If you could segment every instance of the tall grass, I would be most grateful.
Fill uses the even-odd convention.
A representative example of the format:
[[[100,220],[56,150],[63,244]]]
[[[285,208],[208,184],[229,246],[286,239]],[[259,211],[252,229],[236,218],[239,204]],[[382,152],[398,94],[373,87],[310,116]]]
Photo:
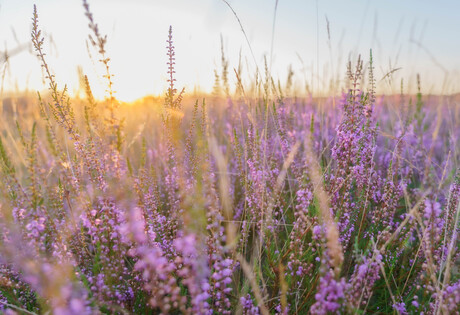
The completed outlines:
[[[375,95],[372,53],[367,70],[360,57],[355,65],[348,63],[348,85],[337,107],[335,95],[324,99],[289,97],[292,83],[277,86],[267,66],[265,76],[244,87],[240,69],[234,72],[238,81],[234,94],[229,83],[228,62],[222,52],[222,73],[216,71],[215,93],[207,100],[193,100],[175,86],[175,60],[172,27],[167,38],[168,87],[162,104],[120,105],[114,96],[105,36],[100,33],[87,1],[83,3],[91,34],[91,42],[106,72],[107,98],[100,102],[93,97],[89,80],[84,76],[86,100],[72,99],[54,77],[43,50],[44,43],[36,8],[33,13],[32,42],[49,86],[49,93],[35,97],[36,110],[13,121],[4,114],[0,144],[1,187],[0,310],[7,314],[161,313],[166,314],[376,314],[460,314],[459,238],[460,188],[459,157],[460,115],[457,102],[447,97],[431,98],[422,95],[389,97]]]

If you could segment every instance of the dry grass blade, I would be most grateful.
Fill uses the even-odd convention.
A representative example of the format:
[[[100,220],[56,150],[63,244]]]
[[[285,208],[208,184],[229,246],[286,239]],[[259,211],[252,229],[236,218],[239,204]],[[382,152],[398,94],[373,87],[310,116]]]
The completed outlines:
[[[305,149],[307,157],[309,170],[312,181],[315,188],[314,192],[319,204],[319,210],[322,220],[326,226],[327,232],[326,231],[327,246],[331,260],[332,258],[331,264],[334,268],[337,277],[340,273],[341,265],[344,258],[341,245],[339,239],[339,234],[338,229],[331,215],[327,193],[324,188],[322,174],[321,176],[320,167],[317,162],[311,149],[311,141],[309,137],[306,137],[305,144]]]
[[[245,259],[241,254],[237,254],[237,258],[241,265],[241,267],[244,273],[248,279],[256,299],[258,303],[258,306],[260,310],[263,315],[269,315],[270,313],[265,304],[264,299],[260,291],[260,289],[255,278],[254,273],[252,269]]]

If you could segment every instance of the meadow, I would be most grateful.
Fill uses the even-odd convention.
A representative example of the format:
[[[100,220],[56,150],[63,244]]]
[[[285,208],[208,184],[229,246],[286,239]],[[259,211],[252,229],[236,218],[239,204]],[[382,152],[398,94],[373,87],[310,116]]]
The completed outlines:
[[[267,66],[254,74],[252,82],[244,84],[238,71],[232,72],[224,56],[217,72],[213,95],[193,96],[175,85],[175,52],[172,27],[165,36],[169,86],[162,99],[146,98],[132,105],[118,101],[112,88],[114,78],[106,50],[107,38],[101,34],[87,2],[83,0],[93,50],[104,68],[107,96],[103,101],[94,98],[88,78],[81,76],[86,98],[70,97],[65,85],[56,81],[43,49],[46,44],[40,29],[39,11],[34,10],[31,40],[50,90],[25,97],[23,109],[3,106],[0,130],[0,231],[0,312],[7,314],[379,314],[460,314],[460,151],[460,109],[458,95],[423,95],[423,78],[417,78],[418,94],[406,94],[402,82],[400,95],[376,95],[373,52],[343,66],[347,74],[342,94],[323,97],[297,96],[291,81],[281,82],[272,78]],[[237,85],[231,87],[229,77],[236,76]]]

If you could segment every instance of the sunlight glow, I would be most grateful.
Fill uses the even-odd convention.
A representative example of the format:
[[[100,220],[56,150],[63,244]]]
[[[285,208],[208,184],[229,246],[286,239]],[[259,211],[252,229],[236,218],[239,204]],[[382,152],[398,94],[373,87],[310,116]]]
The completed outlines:
[[[304,93],[306,84],[316,95],[322,91],[331,92],[331,78],[344,77],[347,58],[355,59],[358,53],[367,56],[373,47],[378,79],[397,68],[403,67],[384,80],[378,80],[377,87],[380,92],[398,93],[402,77],[410,91],[414,91],[416,71],[420,73],[426,90],[431,93],[450,93],[460,91],[460,62],[453,52],[460,51],[460,42],[454,40],[453,30],[460,28],[458,19],[443,19],[440,12],[450,14],[458,6],[450,2],[444,7],[431,12],[434,6],[424,1],[416,3],[421,10],[416,11],[407,3],[389,1],[400,7],[396,15],[389,4],[382,5],[361,1],[346,5],[337,0],[327,4],[307,4],[302,1],[279,1],[274,41],[272,76],[284,84],[291,64],[294,72],[294,83],[299,93]],[[265,55],[269,59],[274,3],[260,0],[251,2],[239,1],[231,2],[244,26],[254,54],[256,65],[236,19],[224,2],[208,0],[190,1],[105,1],[90,1],[94,17],[102,33],[108,35],[107,49],[117,98],[124,101],[131,101],[148,94],[161,95],[166,87],[166,41],[169,25],[173,26],[176,51],[176,75],[178,87],[185,87],[188,93],[195,91],[212,92],[215,70],[221,72],[220,37],[222,36],[232,84],[236,82],[233,69],[238,67],[240,56],[245,82],[253,80],[257,68],[263,72]],[[77,1],[42,0],[37,3],[39,18],[45,37],[45,48],[48,60],[59,82],[65,82],[74,96],[79,92],[78,66],[88,76],[96,97],[104,98],[106,88],[96,52],[85,43],[89,32],[81,3]],[[4,70],[3,91],[42,90],[46,88],[38,63],[30,46],[30,29],[33,0],[3,2],[0,13],[0,31],[4,40],[3,50],[11,53],[9,63]],[[329,21],[330,42],[325,18]],[[450,27],[441,26],[447,20]],[[385,22],[385,29],[379,26]],[[442,37],[435,35],[444,32]],[[335,93],[341,92],[334,87]]]

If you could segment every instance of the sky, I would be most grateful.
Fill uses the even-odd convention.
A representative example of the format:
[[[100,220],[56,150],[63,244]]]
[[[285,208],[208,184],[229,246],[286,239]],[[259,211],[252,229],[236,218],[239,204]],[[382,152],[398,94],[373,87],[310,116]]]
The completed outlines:
[[[314,95],[330,91],[331,79],[345,77],[347,60],[355,60],[360,53],[366,63],[369,59],[369,50],[373,50],[378,92],[383,93],[399,93],[402,79],[407,93],[415,92],[417,72],[421,75],[422,89],[424,93],[445,94],[460,92],[460,1],[452,0],[277,0],[227,0],[243,25],[244,34],[236,17],[223,0],[89,0],[90,7],[102,33],[107,35],[107,48],[117,99],[131,101],[148,94],[162,94],[167,87],[166,42],[169,26],[173,26],[173,37],[176,55],[176,86],[192,93],[197,90],[211,92],[214,84],[214,70],[221,71],[221,37],[224,45],[224,52],[229,62],[230,82],[234,87],[235,77],[233,69],[238,67],[241,54],[243,81],[248,84],[258,68],[263,73],[265,55],[273,78],[284,84],[290,65],[294,73],[295,87],[302,92],[306,85]],[[31,20],[34,2],[37,6],[40,27],[45,35],[45,48],[47,60],[61,87],[66,83],[73,96],[78,92],[79,83],[78,67],[87,75],[96,97],[103,97],[105,92],[103,72],[98,63],[97,53],[90,48],[90,57],[86,43],[89,31],[81,0],[0,0],[0,51],[11,53],[8,64],[2,64],[2,92],[46,90],[40,65],[30,45]],[[391,76],[384,76],[395,69]]]

